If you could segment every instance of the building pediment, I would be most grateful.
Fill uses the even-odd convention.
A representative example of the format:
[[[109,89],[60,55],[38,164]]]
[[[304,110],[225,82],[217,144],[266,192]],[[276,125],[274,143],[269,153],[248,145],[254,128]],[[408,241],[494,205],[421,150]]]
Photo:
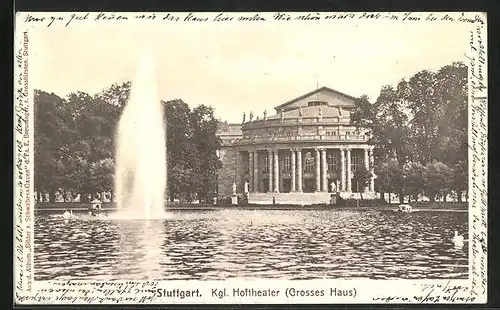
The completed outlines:
[[[355,102],[356,98],[354,97],[324,86],[315,90],[284,103],[275,107],[276,112],[279,113],[281,110],[288,111],[297,109],[301,107],[306,107],[314,105],[326,105],[334,107],[340,107],[349,109],[355,107]]]
[[[325,122],[327,118],[341,118],[350,119],[350,111],[342,108],[343,106],[306,106],[304,107],[300,106],[296,109],[283,110],[283,119],[298,119],[299,117],[306,118],[316,118],[321,115],[325,120]],[[281,112],[277,114],[269,117],[268,116],[268,120],[276,120],[281,118]],[[337,122],[339,120],[334,120]]]

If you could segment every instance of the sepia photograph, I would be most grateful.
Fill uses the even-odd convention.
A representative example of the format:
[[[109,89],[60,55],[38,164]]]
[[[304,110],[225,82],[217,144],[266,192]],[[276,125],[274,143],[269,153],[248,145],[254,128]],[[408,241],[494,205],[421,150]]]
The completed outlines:
[[[488,198],[470,190],[486,179],[486,150],[486,32],[483,13],[300,13],[23,13],[17,15],[15,64],[19,64],[19,88],[15,99],[14,127],[20,138],[14,138],[15,164],[14,177],[19,179],[15,210],[15,254],[28,258],[13,286],[53,283],[54,288],[41,287],[32,301],[49,302],[39,297],[75,282],[112,284],[121,281],[154,284],[150,301],[156,298],[174,298],[193,303],[235,302],[239,298],[276,298],[274,302],[307,297],[310,302],[337,302],[337,297],[358,302],[377,302],[362,281],[370,281],[373,292],[384,292],[378,302],[472,302],[481,300],[472,280],[485,262],[486,231],[483,205]],[[420,286],[421,295],[385,292],[383,280],[394,280],[391,285],[439,280],[447,285],[433,300]],[[249,281],[269,281],[279,284],[248,286]],[[92,296],[73,287],[68,295]],[[210,284],[220,280],[232,284],[224,288]],[[86,303],[119,301],[90,299]],[[55,302],[70,302],[60,295]],[[317,286],[330,280],[336,285]],[[118,299],[125,304],[139,300]]]

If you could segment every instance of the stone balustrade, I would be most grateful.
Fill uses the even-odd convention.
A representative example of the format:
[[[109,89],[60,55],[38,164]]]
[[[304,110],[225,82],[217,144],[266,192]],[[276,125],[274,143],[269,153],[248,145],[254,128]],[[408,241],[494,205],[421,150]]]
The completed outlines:
[[[254,144],[265,143],[274,142],[272,143],[281,142],[311,142],[315,141],[336,142],[363,142],[369,140],[369,135],[363,134],[357,135],[303,135],[289,136],[285,135],[255,136],[239,138],[238,140],[232,141],[233,145],[245,145]]]

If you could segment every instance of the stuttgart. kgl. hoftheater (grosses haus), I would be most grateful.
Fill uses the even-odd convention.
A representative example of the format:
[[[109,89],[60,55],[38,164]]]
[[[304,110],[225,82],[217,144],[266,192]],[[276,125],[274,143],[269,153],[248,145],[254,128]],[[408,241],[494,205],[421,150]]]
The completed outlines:
[[[223,164],[217,175],[218,195],[231,195],[235,183],[237,194],[244,194],[247,190],[249,203],[273,203],[273,197],[276,203],[304,204],[329,203],[333,192],[345,198],[358,196],[362,192],[364,197],[374,197],[374,179],[372,178],[368,186],[362,188],[354,179],[354,171],[362,166],[373,172],[373,146],[368,144],[368,133],[351,125],[350,115],[355,107],[355,98],[327,87],[321,87],[309,93],[274,107],[275,115],[263,114],[254,118],[252,113],[239,124],[221,124],[217,134],[223,143],[218,155]]]

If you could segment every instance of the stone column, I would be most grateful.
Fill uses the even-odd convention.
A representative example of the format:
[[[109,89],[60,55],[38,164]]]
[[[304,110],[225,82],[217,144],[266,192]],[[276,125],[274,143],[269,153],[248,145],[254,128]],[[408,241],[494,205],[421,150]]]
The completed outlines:
[[[272,152],[271,150],[268,150],[268,191],[271,192],[273,191],[273,174],[272,167],[273,167],[272,163],[273,159]]]
[[[302,163],[302,150],[299,149],[297,152],[297,190],[298,192],[302,192],[302,170],[303,172]]]
[[[315,186],[316,191],[321,191],[321,183],[320,164],[320,154],[319,149],[315,149],[315,168],[316,184],[316,188]]]
[[[364,150],[364,162],[365,168],[368,172],[370,170],[369,155],[369,150],[370,149],[366,148]],[[364,192],[367,192],[369,190],[369,186],[367,186],[364,188]]]
[[[278,152],[277,148],[274,152],[274,178],[273,176],[274,182],[274,192],[279,193],[279,178],[280,180],[279,171],[279,163]]]
[[[254,151],[254,157],[253,155],[254,164],[253,162],[254,172],[254,183],[253,188],[254,186],[254,192],[259,192],[259,178],[258,159],[258,151]]]
[[[327,173],[328,169],[326,155],[326,149],[322,149],[321,152],[321,157],[322,161],[321,165],[322,169],[321,173],[322,175],[322,190],[323,192],[327,192],[328,190],[327,177]]]
[[[241,173],[240,171],[241,167],[240,160],[241,160],[240,156],[240,152],[238,149],[235,154],[235,164],[236,162],[235,169],[235,175],[234,177],[237,188],[237,192],[239,192],[241,178],[240,177]]]
[[[347,163],[347,191],[350,192],[352,191],[351,184],[351,179],[352,175],[351,170],[351,149],[348,148],[346,151]]]
[[[296,159],[295,152],[292,148],[291,153],[291,192],[295,192],[296,190]]]
[[[370,192],[374,192],[375,191],[374,186],[374,163],[373,146],[370,150],[369,158],[370,166],[370,170],[372,174],[372,179],[371,177],[369,188]]]
[[[340,149],[341,167],[341,191],[345,191],[346,189],[346,174],[345,167],[346,169],[345,158],[345,151],[344,149]]]
[[[249,188],[249,192],[253,192],[254,190],[254,181],[253,157],[253,151],[249,151],[249,158],[248,162],[249,168]]]

